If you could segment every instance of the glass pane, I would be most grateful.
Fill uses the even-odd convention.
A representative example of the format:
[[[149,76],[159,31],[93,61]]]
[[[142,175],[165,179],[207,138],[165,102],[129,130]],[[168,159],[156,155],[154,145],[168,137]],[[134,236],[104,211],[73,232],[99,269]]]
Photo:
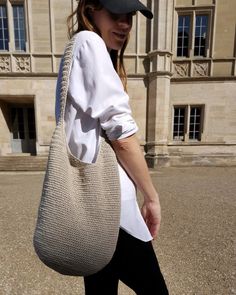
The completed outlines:
[[[201,108],[197,107],[199,108],[195,108],[195,115],[199,117],[201,113]]]
[[[201,20],[204,27],[207,27],[208,23],[208,16],[206,15],[201,17],[203,18]]]
[[[183,38],[184,38],[188,39],[189,37],[189,32],[185,31],[183,31],[182,34]]]
[[[25,38],[25,31],[24,30],[20,30],[20,35],[22,40],[26,39]]]
[[[0,14],[2,18],[6,18],[6,6],[5,5],[1,5],[0,8]]]
[[[18,29],[18,22],[17,18],[14,18],[14,26],[15,30]]]
[[[178,44],[177,43],[178,48],[180,48],[181,50],[182,44],[182,37],[178,37],[178,42],[177,40]]]
[[[15,36],[15,40],[19,40],[19,31],[18,30],[14,30]]]
[[[182,48],[178,48],[177,51],[177,56],[184,56],[184,54],[182,52]]]
[[[26,46],[25,42],[21,40],[20,46],[20,50],[26,51]]]
[[[200,50],[200,56],[205,56],[205,47],[201,47]]]
[[[197,37],[195,39],[195,48],[199,48],[200,44],[201,44],[200,39],[201,38]]]
[[[18,13],[20,18],[24,18],[24,10],[23,6],[18,6]]]
[[[189,39],[185,37],[183,40],[183,44],[182,42],[183,47],[188,48],[188,45]]]
[[[16,50],[20,50],[20,43],[18,39],[15,39],[15,48]]]
[[[199,27],[201,22],[201,19],[198,15],[196,18],[196,26]]]
[[[177,132],[178,130],[178,125],[176,124],[174,124],[174,131]]]
[[[20,19],[19,22],[19,28],[22,30],[24,30],[24,19]]]
[[[5,41],[4,46],[4,50],[9,50],[9,46],[8,41]]]
[[[179,119],[177,115],[175,113],[174,120],[174,125],[176,125],[177,127],[179,120]]]
[[[199,37],[200,35],[200,27],[198,26],[196,26],[195,33],[195,37]]]
[[[204,36],[202,37],[201,38],[201,46],[204,48],[206,45],[206,37]]]
[[[3,28],[6,28],[4,29],[8,28],[8,22],[7,18],[3,18]]]
[[[183,48],[183,56],[188,57],[188,48],[184,47],[186,48]]]
[[[16,6],[13,6],[13,17],[16,18],[17,18],[17,11]]]
[[[180,117],[179,118],[179,125],[183,125],[184,123],[184,118],[185,120],[184,116]]]

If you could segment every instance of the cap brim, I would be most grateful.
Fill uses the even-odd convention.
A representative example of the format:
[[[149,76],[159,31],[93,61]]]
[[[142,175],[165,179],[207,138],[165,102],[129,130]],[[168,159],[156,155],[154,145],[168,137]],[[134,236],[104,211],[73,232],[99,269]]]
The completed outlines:
[[[100,3],[109,11],[116,14],[124,14],[139,11],[146,17],[150,19],[154,18],[153,17],[151,10],[150,10],[143,4],[140,1],[136,0],[100,0]]]
[[[151,11],[149,10],[139,10],[143,15],[149,19],[152,19],[153,17],[153,15]]]

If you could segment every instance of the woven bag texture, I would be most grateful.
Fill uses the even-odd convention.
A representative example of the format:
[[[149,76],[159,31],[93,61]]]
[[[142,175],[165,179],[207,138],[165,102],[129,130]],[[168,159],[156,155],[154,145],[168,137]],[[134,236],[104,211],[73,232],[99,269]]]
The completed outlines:
[[[84,276],[90,275],[100,270],[108,264],[114,253],[118,237],[120,222],[120,187],[117,160],[114,151],[108,142],[102,138],[98,157],[96,163],[88,164],[81,162],[70,153],[66,140],[64,125],[64,116],[65,106],[68,89],[68,84],[75,38],[74,36],[66,48],[64,55],[62,80],[61,85],[61,115],[52,137],[46,171],[33,241],[35,250],[38,256],[44,264],[58,272],[65,275]]]

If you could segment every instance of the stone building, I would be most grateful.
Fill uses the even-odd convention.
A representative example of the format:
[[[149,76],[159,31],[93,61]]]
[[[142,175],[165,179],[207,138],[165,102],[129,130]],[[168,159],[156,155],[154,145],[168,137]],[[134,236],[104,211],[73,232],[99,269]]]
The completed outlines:
[[[139,126],[138,136],[146,154],[146,159],[151,167],[157,164],[168,165],[207,164],[231,165],[236,163],[236,0],[146,0],[141,1],[151,8],[155,18],[151,21],[138,14],[134,18],[132,34],[125,58],[128,75],[128,89],[134,116]],[[55,102],[55,86],[60,59],[67,39],[66,18],[76,6],[76,1],[54,0],[0,0],[0,157],[18,154],[43,156],[47,154],[52,132],[55,126],[54,108]]]

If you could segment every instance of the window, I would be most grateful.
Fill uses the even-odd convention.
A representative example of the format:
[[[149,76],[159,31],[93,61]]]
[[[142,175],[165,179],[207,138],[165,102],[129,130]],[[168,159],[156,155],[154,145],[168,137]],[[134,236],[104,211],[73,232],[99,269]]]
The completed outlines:
[[[5,5],[0,5],[0,50],[9,51],[15,50],[18,51],[26,51],[26,37],[25,14],[24,4],[12,4],[7,0]],[[9,40],[13,40],[10,43],[10,49],[9,46]],[[14,32],[13,36],[10,32]]]
[[[25,26],[24,7],[23,5],[22,5],[13,5],[13,12],[14,28],[15,46],[15,50],[27,51],[26,50]]]
[[[9,50],[8,44],[9,40],[8,27],[8,21],[7,14],[6,5],[0,5],[0,50]]]
[[[207,55],[208,44],[209,34],[209,14],[191,13],[189,14],[179,14],[178,19],[178,25],[177,48],[177,57],[187,57],[196,56],[206,57]]]
[[[194,52],[194,56],[206,56],[206,39],[208,28],[207,30],[208,24],[208,16],[206,15],[197,15],[196,18],[195,33]]]
[[[185,141],[189,140],[196,141],[200,141],[203,128],[203,114],[204,106],[192,106],[187,105],[183,106],[174,106],[174,110],[173,131],[173,139],[177,141]]]

